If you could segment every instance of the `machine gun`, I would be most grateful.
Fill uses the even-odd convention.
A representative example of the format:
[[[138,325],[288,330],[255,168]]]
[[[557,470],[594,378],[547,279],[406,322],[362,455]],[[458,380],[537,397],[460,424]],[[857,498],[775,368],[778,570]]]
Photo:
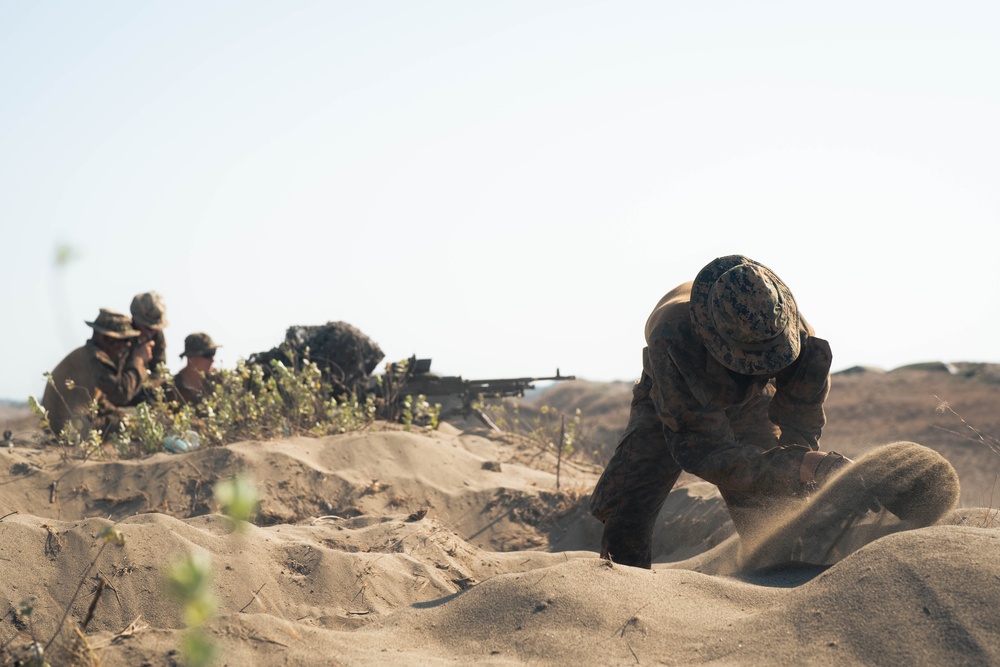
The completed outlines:
[[[388,403],[395,404],[404,396],[416,396],[452,398],[451,405],[442,404],[443,410],[460,408],[467,415],[472,409],[472,403],[478,398],[523,397],[525,392],[535,388],[534,382],[576,380],[575,376],[563,376],[557,367],[555,376],[468,380],[458,376],[440,376],[430,373],[431,359],[418,359],[414,356],[403,362],[387,364],[383,381],[382,392]]]

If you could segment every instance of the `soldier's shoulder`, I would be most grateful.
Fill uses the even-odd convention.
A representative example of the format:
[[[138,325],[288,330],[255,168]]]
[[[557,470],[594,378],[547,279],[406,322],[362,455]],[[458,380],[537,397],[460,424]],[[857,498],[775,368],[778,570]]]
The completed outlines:
[[[55,369],[64,368],[73,365],[77,365],[84,362],[91,357],[90,344],[85,344],[67,353],[57,365]]]
[[[88,341],[88,343],[74,352],[79,354],[79,358],[83,361],[117,370],[117,365],[104,350],[100,349],[99,347]]]

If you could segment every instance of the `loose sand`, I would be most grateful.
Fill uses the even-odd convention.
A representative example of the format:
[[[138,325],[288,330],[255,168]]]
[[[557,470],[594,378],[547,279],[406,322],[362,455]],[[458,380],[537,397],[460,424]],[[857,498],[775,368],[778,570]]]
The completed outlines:
[[[165,576],[170,566],[192,551],[209,556],[217,612],[206,628],[222,665],[599,665],[662,664],[765,665],[783,664],[1000,665],[1000,522],[988,508],[951,510],[938,525],[884,536],[827,568],[794,567],[744,573],[727,570],[739,543],[715,487],[691,480],[671,493],[657,529],[653,571],[612,565],[597,558],[600,526],[584,509],[599,472],[582,465],[563,465],[558,490],[551,455],[498,440],[475,423],[455,421],[430,434],[385,429],[330,437],[241,443],[178,455],[163,453],[128,462],[64,461],[56,449],[37,449],[25,440],[0,454],[0,656],[13,661],[34,638],[47,644],[68,606],[69,615],[47,655],[57,661],[91,606],[100,576],[106,582],[86,631],[90,657],[108,666],[180,665],[184,623],[181,606],[168,593]],[[262,499],[258,524],[236,533],[214,505],[212,484],[241,472],[254,480]],[[101,542],[101,530],[113,525],[126,539],[122,546]],[[36,599],[28,621],[16,614],[23,601]]]

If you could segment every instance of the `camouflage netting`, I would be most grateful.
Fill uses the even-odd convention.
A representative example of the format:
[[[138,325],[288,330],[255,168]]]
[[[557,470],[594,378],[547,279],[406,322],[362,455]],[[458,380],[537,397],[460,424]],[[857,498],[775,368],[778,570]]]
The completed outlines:
[[[324,325],[295,325],[288,328],[283,343],[267,352],[256,353],[250,356],[249,362],[262,365],[267,373],[271,361],[277,359],[287,366],[299,368],[303,359],[307,357],[318,365],[327,380],[334,384],[336,394],[365,389],[371,374],[384,357],[384,353],[376,343],[358,329],[344,322],[329,322]]]

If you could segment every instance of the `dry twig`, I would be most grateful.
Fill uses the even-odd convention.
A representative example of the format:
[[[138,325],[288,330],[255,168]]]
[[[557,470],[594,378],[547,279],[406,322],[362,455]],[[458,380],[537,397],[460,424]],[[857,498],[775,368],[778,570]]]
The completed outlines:
[[[250,605],[258,599],[258,595],[263,588],[266,584],[266,582],[260,586],[253,594],[252,599],[245,605],[241,608],[239,613],[243,613]]]

